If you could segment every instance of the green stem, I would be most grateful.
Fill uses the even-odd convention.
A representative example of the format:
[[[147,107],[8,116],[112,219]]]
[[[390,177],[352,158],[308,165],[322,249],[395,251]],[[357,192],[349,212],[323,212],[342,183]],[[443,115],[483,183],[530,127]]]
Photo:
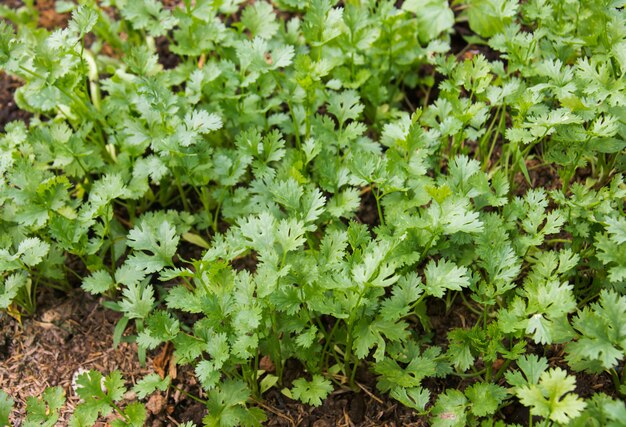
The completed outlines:
[[[474,308],[471,304],[467,299],[463,293],[464,292],[460,292],[460,294],[465,306],[473,313],[480,317],[482,314],[482,312]]]
[[[501,113],[500,120],[497,130],[494,135],[492,141],[489,151],[487,155],[487,165],[491,158],[497,142],[498,138],[502,131],[502,129],[505,124],[506,112],[506,108],[505,111]]]
[[[322,351],[322,356],[323,360],[322,361],[322,365],[326,365],[327,361],[327,354],[329,347],[332,342],[332,339],[337,329],[340,322],[336,321],[328,335],[328,337],[325,342]],[[334,354],[333,355],[337,360],[337,356]]]
[[[282,381],[283,373],[283,364],[281,344],[279,338],[277,323],[276,318],[276,313],[272,311],[271,316],[272,337],[275,345],[277,358],[274,362],[275,362],[276,372],[280,382]]]
[[[289,109],[294,128],[294,135],[297,149],[301,149],[301,141],[297,119],[291,100],[288,95],[286,100],[288,108]],[[281,91],[285,91],[280,82],[276,73],[271,72],[271,74],[275,81],[278,87]]]
[[[191,213],[190,207],[179,177],[177,173],[174,173],[175,181],[176,186],[181,197],[181,198],[185,211]]]
[[[612,368],[609,372],[613,381],[614,387],[617,393],[620,393],[621,386],[621,382],[620,377],[616,369]]]
[[[385,222],[384,219],[381,205],[380,201],[382,197],[379,192],[378,188],[374,186],[373,194],[375,198],[379,220],[381,226],[385,226]]]
[[[352,334],[352,319],[349,319],[349,321],[347,324],[347,332],[348,334],[346,340],[346,350],[344,356],[344,370],[346,375],[350,375],[350,361],[352,354],[353,337]]]
[[[496,381],[500,379],[505,372],[507,368],[508,368],[512,361],[511,359],[507,359],[499,369],[496,373],[494,377],[494,381]]]
[[[219,212],[221,208],[221,202],[218,202],[217,207],[215,211],[214,218],[213,217],[212,227],[214,234],[217,234],[218,230],[218,224]]]
[[[200,398],[190,393],[183,389],[172,384],[170,386],[181,393],[195,401],[204,405],[206,405],[207,401]]]
[[[484,368],[480,370],[469,374],[462,373],[452,372],[452,375],[457,376],[461,378],[474,378],[483,374],[486,372],[487,368]]]
[[[481,158],[483,170],[486,170],[488,161],[488,156],[485,156],[485,142],[488,141],[496,121],[497,121],[501,106],[499,106],[496,111],[491,121],[489,126],[481,139],[479,143],[479,154]]]

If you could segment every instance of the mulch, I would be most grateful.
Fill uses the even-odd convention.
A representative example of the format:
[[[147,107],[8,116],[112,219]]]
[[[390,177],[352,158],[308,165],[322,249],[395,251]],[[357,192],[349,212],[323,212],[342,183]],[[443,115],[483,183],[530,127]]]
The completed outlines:
[[[16,409],[13,414],[13,420],[18,427],[24,416],[26,400],[29,396],[40,396],[46,387],[61,386],[66,394],[68,404],[62,409],[60,422],[66,425],[70,415],[79,400],[71,385],[76,376],[84,371],[95,369],[105,374],[119,369],[130,383],[153,371],[149,362],[145,368],[139,365],[135,344],[121,343],[117,348],[113,348],[112,336],[114,327],[120,315],[102,307],[99,301],[80,291],[67,296],[53,295],[51,290],[42,289],[41,305],[35,317],[23,319],[21,324],[8,316],[0,314],[0,349],[0,382],[2,389],[9,393],[16,402]]]

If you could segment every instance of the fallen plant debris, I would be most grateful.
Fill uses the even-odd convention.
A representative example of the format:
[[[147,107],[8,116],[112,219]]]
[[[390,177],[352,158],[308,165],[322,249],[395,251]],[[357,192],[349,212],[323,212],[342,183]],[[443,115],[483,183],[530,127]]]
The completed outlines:
[[[254,426],[258,425],[471,426],[621,426],[626,421],[626,184],[626,13],[623,0],[463,0],[351,1],[135,0],[28,1],[0,4],[0,100],[5,107],[0,138],[0,381],[0,425],[23,426]]]

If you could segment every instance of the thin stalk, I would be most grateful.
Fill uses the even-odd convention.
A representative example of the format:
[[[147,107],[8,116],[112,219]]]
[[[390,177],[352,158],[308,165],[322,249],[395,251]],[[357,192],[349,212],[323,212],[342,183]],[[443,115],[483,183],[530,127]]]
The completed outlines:
[[[180,392],[186,396],[197,402],[202,404],[205,405],[207,404],[207,401],[200,398],[191,393],[187,392],[187,391],[172,384],[170,384],[171,387]]]
[[[482,312],[474,308],[461,291],[460,294],[465,306],[473,313],[480,317],[482,314]]]
[[[212,224],[212,228],[214,232],[214,234],[216,234],[218,230],[218,224],[219,212],[221,208],[221,202],[218,202],[215,212]]]
[[[463,378],[474,378],[481,375],[485,373],[487,368],[483,368],[483,369],[474,372],[470,374],[461,373],[453,372],[451,374],[458,377]]]
[[[347,324],[348,334],[346,341],[346,351],[344,355],[344,370],[346,375],[351,375],[351,371],[350,360],[352,356],[353,337],[352,330],[352,322]]]
[[[486,151],[484,146],[486,141],[488,141],[492,131],[499,116],[501,105],[496,110],[496,111],[485,133],[481,139],[479,143],[479,148],[482,165],[483,170],[486,170],[488,161],[488,156],[485,156],[484,150]]]
[[[354,365],[350,376],[349,383],[349,384],[353,385],[355,382],[356,375],[358,368],[359,365],[358,360]]]
[[[364,286],[362,291],[359,294],[357,301],[355,305],[355,310],[351,313],[347,323],[347,327],[348,335],[346,341],[346,351],[344,357],[344,368],[346,375],[350,375],[350,383],[352,386],[355,372],[357,368],[358,362],[356,363],[353,372],[350,365],[352,356],[352,350],[354,338],[353,333],[353,328],[355,320],[353,315],[358,308],[367,289],[368,288]]]
[[[505,115],[506,110],[502,112],[500,117],[500,121],[498,125],[497,130],[493,137],[491,145],[489,151],[487,155],[487,160],[488,162],[491,158],[496,145],[497,140],[505,123],[506,113]]]
[[[616,392],[621,394],[620,391],[622,384],[622,379],[621,379],[619,374],[615,368],[613,368],[609,370],[613,383]]]
[[[184,191],[179,177],[178,174],[174,173],[175,181],[175,183],[182,200],[183,206],[186,212],[191,212],[190,208],[189,203],[186,196]]]
[[[271,325],[273,337],[275,342],[274,343],[276,347],[277,353],[277,360],[275,361],[276,371],[279,381],[282,381],[283,375],[283,364],[281,344],[278,335],[278,331],[276,317],[276,313],[272,312],[270,317],[271,319]]]
[[[326,356],[333,337],[337,329],[340,322],[336,321],[328,335],[328,339],[326,340],[322,349],[322,365],[325,365],[327,362],[327,358]],[[334,359],[335,358],[337,362],[339,362],[336,355],[334,355]]]
[[[566,194],[569,188],[570,182],[575,174],[577,167],[579,161],[582,156],[583,150],[579,150],[574,161],[572,166],[567,170],[566,176],[562,184],[562,190],[563,194]],[[584,144],[586,146],[590,139],[588,136]]]
[[[381,205],[380,201],[382,197],[377,187],[376,186],[375,191],[373,191],[374,198],[375,197],[378,215],[381,226],[385,226],[385,222],[384,219]]]
[[[509,365],[511,364],[512,360],[508,359],[507,359],[499,369],[496,373],[494,377],[494,381],[496,381],[500,379],[505,372]]]
[[[294,135],[297,149],[301,149],[301,140],[299,132],[299,128],[297,120],[295,113],[290,97],[287,97],[287,105],[290,113],[294,128]],[[280,83],[279,79],[275,73],[271,73],[272,77],[273,77],[278,87],[282,92],[284,89]]]

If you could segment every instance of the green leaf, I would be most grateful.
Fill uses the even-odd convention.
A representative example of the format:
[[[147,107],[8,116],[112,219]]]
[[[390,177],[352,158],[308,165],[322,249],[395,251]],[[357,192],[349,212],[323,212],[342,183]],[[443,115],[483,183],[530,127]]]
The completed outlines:
[[[153,287],[149,285],[144,286],[140,284],[134,284],[127,287],[123,291],[123,299],[118,303],[123,313],[130,319],[144,319],[151,311],[155,303]]]
[[[440,354],[440,349],[436,347],[432,347],[424,351],[421,356],[418,347],[404,368],[397,361],[389,357],[375,363],[374,370],[379,376],[377,387],[384,392],[388,392],[396,387],[407,388],[415,388],[421,386],[421,382],[425,377],[437,375],[439,366],[435,358]]]
[[[477,383],[465,389],[465,394],[471,403],[471,412],[475,415],[481,417],[495,414],[499,407],[507,396],[508,394],[504,388],[495,384],[487,383]]]
[[[108,291],[114,287],[115,283],[109,273],[105,270],[99,270],[86,277],[83,281],[81,287],[86,291],[94,295],[101,294]]]
[[[606,229],[609,234],[614,242],[621,245],[621,244],[626,242],[626,217],[606,217],[605,221],[607,225]]]
[[[332,94],[329,100],[328,107],[328,111],[336,117],[341,127],[347,120],[357,120],[364,108],[364,105],[359,102],[360,100],[357,92],[353,90],[350,90],[339,93]]]
[[[3,284],[0,285],[0,308],[5,309],[9,307],[16,297],[20,290],[30,285],[31,281],[25,273],[20,272],[18,273],[12,274],[6,277]]]
[[[419,33],[419,37],[422,44],[426,44],[430,41],[438,36],[442,33],[451,29],[454,24],[454,15],[446,0],[407,0],[402,5],[402,9],[407,10],[416,14],[417,18]]]
[[[429,403],[430,397],[430,393],[428,389],[419,387],[409,388],[395,387],[390,391],[390,396],[406,406],[421,412],[425,410],[426,405]]]
[[[146,30],[152,36],[156,37],[164,35],[177,24],[177,19],[173,17],[169,11],[163,9],[162,3],[156,0],[127,0],[126,5],[119,10],[124,18],[132,23],[133,27],[139,30]]]
[[[122,399],[126,389],[124,386],[124,381],[122,375],[119,371],[114,371],[105,377],[102,383],[106,389],[106,393],[109,399],[114,401],[118,401]]]
[[[207,403],[208,413],[204,418],[203,421],[206,426],[225,427],[235,425],[242,425],[254,427],[260,426],[265,419],[263,412],[257,408],[246,408],[246,403],[250,394],[244,383],[240,381],[229,380],[220,384],[220,386],[209,393],[209,398]]]
[[[204,249],[209,249],[209,244],[204,238],[197,234],[189,232],[185,233],[183,233],[181,237],[185,241],[193,244]]]
[[[145,405],[138,402],[128,404],[124,409],[123,412],[126,418],[126,420],[116,419],[111,422],[111,427],[141,427],[145,425],[146,417],[147,414]]]
[[[145,251],[140,253],[134,253],[127,262],[146,273],[152,273],[158,271],[164,267],[172,265],[172,258],[176,253],[179,237],[176,233],[176,229],[167,221],[163,221],[157,228],[152,225],[145,222],[130,230],[128,234],[128,246],[138,251]]]
[[[276,375],[266,374],[260,382],[259,385],[261,395],[262,394],[273,387],[277,384],[279,379]]]
[[[36,426],[45,427],[52,427],[56,425],[59,417],[59,411],[65,402],[65,395],[64,390],[58,386],[56,387],[49,387],[44,390],[42,398],[30,397],[27,400],[27,405],[26,410],[27,414],[23,425],[26,427]]]
[[[505,26],[511,23],[513,18],[516,14],[517,10],[519,6],[517,2],[513,0],[473,0],[468,10],[468,17],[470,28],[482,37],[490,37],[504,30]]]
[[[467,417],[466,413],[467,399],[459,390],[446,390],[445,394],[440,395],[435,405],[432,409],[431,413],[433,416],[431,425],[435,427],[458,427],[465,426]]]
[[[40,263],[47,254],[50,248],[49,244],[42,241],[38,238],[28,238],[20,242],[16,255],[19,255],[20,259],[28,266],[34,266]]]
[[[13,408],[14,400],[4,391],[0,389],[0,426],[9,426],[9,416]]]
[[[614,292],[603,290],[600,295],[599,302],[583,309],[573,320],[573,326],[582,335],[575,341],[569,342],[566,347],[567,359],[571,366],[578,370],[587,369],[592,372],[599,372],[603,370],[614,368],[626,355],[626,326],[623,321],[626,316],[626,296],[620,296]]]
[[[540,381],[541,376],[549,367],[547,359],[532,355],[522,356],[517,362],[519,369],[520,367],[521,373],[508,371],[505,375],[508,383],[517,388],[521,388],[536,384]]]
[[[569,375],[563,370],[559,368],[554,368],[542,373],[538,384],[515,389],[515,392],[518,396],[522,404],[531,408],[531,413],[551,420],[560,423],[565,423],[577,417],[585,408],[585,402],[576,395],[570,392],[575,389],[575,378]]]
[[[76,381],[76,394],[84,401],[81,405],[87,413],[88,417],[91,418],[99,413],[103,416],[108,415],[112,410],[111,403],[121,400],[126,390],[120,371],[115,371],[104,378],[100,372],[93,370],[79,375]],[[77,422],[82,417],[77,414]]]
[[[293,386],[291,392],[294,398],[311,405],[318,406],[322,404],[322,400],[326,398],[333,390],[333,387],[331,382],[320,375],[315,374],[312,378],[310,382],[302,378],[298,378],[293,382]]]
[[[250,32],[253,37],[257,36],[266,39],[271,39],[279,29],[279,25],[276,22],[276,15],[274,12],[272,5],[264,1],[258,1],[249,6],[244,9],[241,15],[241,22]]]
[[[138,344],[146,349],[153,349],[163,342],[171,341],[176,337],[180,329],[180,323],[176,317],[171,313],[163,310],[156,310],[149,315],[146,319],[145,329],[139,333],[137,340]]]
[[[218,383],[221,377],[221,373],[216,365],[213,361],[203,360],[196,365],[195,373],[200,382],[205,390],[212,390]]]
[[[470,285],[467,268],[457,266],[453,263],[444,259],[437,261],[430,260],[424,271],[425,279],[425,292],[429,295],[434,296],[438,298],[442,298],[446,290],[455,290],[459,291]]]
[[[84,6],[80,6],[72,12],[72,18],[69,24],[69,28],[72,32],[76,33],[81,37],[92,30],[98,20],[98,15],[97,11],[92,8],[82,5]]]
[[[626,141],[618,138],[604,137],[606,138],[600,138],[594,139],[590,141],[591,148],[595,151],[602,153],[606,153],[611,154],[620,152],[626,148]]]

